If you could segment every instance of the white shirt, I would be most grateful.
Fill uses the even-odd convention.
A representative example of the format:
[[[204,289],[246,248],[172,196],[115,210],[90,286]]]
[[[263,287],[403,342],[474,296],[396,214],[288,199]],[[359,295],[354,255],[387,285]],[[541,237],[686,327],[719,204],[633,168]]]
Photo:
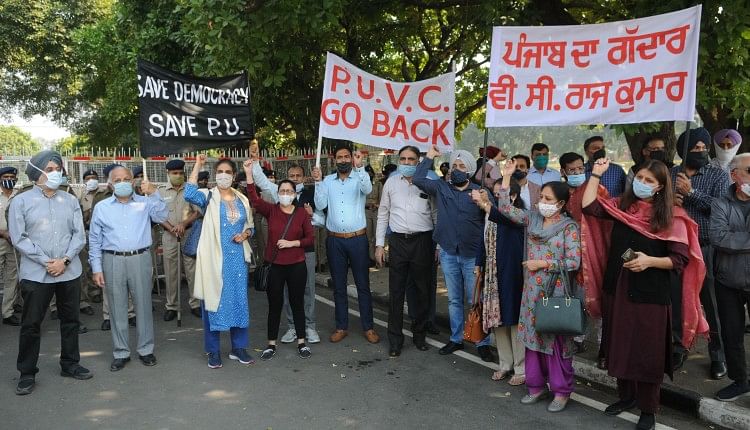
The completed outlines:
[[[419,188],[411,183],[400,173],[394,173],[388,179],[383,186],[381,199],[379,204],[376,234],[376,246],[384,246],[386,231],[388,227],[394,232],[407,234],[432,231],[436,222],[437,212],[436,206],[430,197]]]
[[[532,166],[529,170],[527,175],[528,181],[540,186],[550,182],[557,181],[561,181],[561,176],[558,170],[549,168],[545,169],[544,173],[540,173],[536,168]]]
[[[524,203],[527,209],[531,209],[531,202],[529,189],[528,182],[521,186],[520,189],[521,187],[520,197]]]

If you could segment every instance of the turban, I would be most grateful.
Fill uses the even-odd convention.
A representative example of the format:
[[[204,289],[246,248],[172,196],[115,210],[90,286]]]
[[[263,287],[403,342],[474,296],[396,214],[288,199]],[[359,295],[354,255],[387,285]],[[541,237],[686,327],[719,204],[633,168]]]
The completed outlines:
[[[37,181],[50,161],[56,163],[59,167],[63,167],[62,157],[58,152],[50,150],[45,150],[38,153],[31,158],[26,168],[25,172],[31,181]]]
[[[485,152],[485,155],[487,159],[493,159],[500,153],[500,149],[494,146],[488,146]]]
[[[456,150],[450,153],[450,164],[452,167],[456,160],[461,160],[467,168],[467,173],[471,174],[475,172],[477,167],[476,162],[473,157],[468,151],[464,150]]]
[[[718,145],[725,139],[728,138],[732,141],[732,146],[739,146],[742,142],[742,138],[738,131],[731,129],[723,129],[714,134],[714,143]]]
[[[689,130],[689,139],[686,139],[688,131],[683,132],[678,138],[676,146],[678,156],[683,157],[685,153],[690,151],[696,146],[698,142],[702,142],[707,145],[711,143],[711,136],[707,129],[701,127],[699,128]]]

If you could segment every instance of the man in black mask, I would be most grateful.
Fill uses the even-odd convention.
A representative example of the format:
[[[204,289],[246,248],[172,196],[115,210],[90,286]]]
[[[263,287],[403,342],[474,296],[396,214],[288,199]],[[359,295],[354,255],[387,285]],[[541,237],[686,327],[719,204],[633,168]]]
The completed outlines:
[[[681,205],[698,225],[700,243],[706,268],[706,275],[700,297],[710,329],[709,353],[711,360],[710,374],[713,379],[721,379],[727,374],[724,352],[720,334],[721,330],[716,308],[716,302],[714,290],[713,251],[709,238],[709,222],[713,200],[726,196],[731,182],[728,173],[720,168],[710,166],[708,152],[711,136],[704,127],[683,132],[677,140],[677,154],[684,159],[682,165],[672,167],[671,174],[674,187],[676,204]],[[682,336],[682,296],[679,288],[673,288],[672,299],[673,321],[672,325],[674,347],[673,366],[676,371],[684,362],[687,352],[681,342]]]
[[[633,165],[629,170],[626,179],[626,190],[631,188],[633,179],[637,171],[640,170],[640,166],[651,160],[655,160],[664,162],[668,168],[672,168],[674,164],[670,161],[667,161],[666,146],[664,137],[658,134],[651,134],[644,139],[641,149],[641,161]]]

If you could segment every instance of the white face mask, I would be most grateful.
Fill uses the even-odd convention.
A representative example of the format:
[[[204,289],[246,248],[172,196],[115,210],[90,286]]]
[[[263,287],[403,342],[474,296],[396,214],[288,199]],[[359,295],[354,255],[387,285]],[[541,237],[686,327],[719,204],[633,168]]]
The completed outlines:
[[[91,179],[87,181],[86,181],[85,185],[86,187],[86,191],[90,192],[95,190],[98,188],[99,182],[97,179]]]
[[[716,153],[716,157],[719,161],[720,164],[724,167],[728,166],[734,156],[735,156],[739,149],[740,145],[736,145],[728,150],[722,148],[718,145],[714,144],[715,149]]]
[[[279,201],[282,206],[288,206],[292,204],[294,200],[294,196],[290,195],[279,195]]]
[[[750,183],[743,183],[740,188],[743,193],[748,197],[750,197]]]
[[[547,204],[539,202],[538,205],[539,212],[546,218],[548,218],[556,214],[559,210],[557,206],[557,204]]]
[[[216,174],[216,184],[218,188],[223,189],[227,189],[231,187],[233,179],[233,175],[226,173],[220,173]]]

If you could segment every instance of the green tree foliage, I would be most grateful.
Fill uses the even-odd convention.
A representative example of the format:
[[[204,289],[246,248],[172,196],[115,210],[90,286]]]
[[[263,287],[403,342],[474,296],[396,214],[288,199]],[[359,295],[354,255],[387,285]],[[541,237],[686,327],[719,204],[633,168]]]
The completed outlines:
[[[16,126],[8,126],[0,125],[0,155],[17,154],[33,154],[39,151],[40,147],[39,143],[32,138],[30,134],[25,132]]]

